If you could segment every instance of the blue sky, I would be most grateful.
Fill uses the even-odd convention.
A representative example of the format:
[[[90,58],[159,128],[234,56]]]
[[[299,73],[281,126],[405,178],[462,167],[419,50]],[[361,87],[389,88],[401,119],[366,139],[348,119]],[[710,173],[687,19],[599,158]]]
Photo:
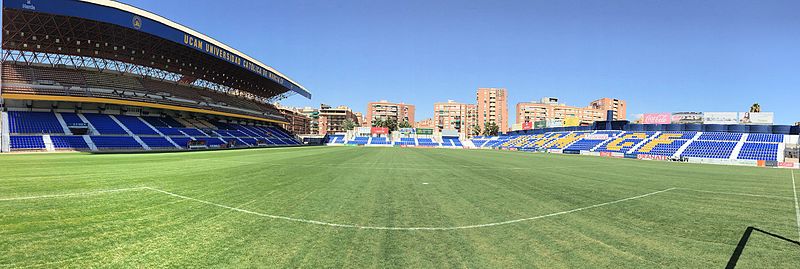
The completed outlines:
[[[525,1],[402,1],[294,0],[290,1],[122,0],[127,3],[156,13],[195,29],[230,45],[279,70],[305,86],[314,94],[312,100],[297,96],[284,100],[284,104],[297,106],[346,105],[363,112],[368,101],[386,100],[416,104],[418,120],[432,116],[433,103],[450,99],[473,103],[477,87],[504,87],[509,90],[511,115],[516,103],[553,95],[570,105],[583,106],[602,96],[628,100],[629,115],[650,112],[695,111],[744,111],[754,102],[759,102],[764,110],[776,112],[776,123],[788,124],[800,120],[800,18],[800,1],[738,0],[716,1],[579,0]]]

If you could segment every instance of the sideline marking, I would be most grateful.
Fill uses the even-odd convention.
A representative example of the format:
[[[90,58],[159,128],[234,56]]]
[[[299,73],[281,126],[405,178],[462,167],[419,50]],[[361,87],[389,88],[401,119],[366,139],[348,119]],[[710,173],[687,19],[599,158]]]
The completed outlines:
[[[797,189],[795,181],[794,170],[791,171],[792,179],[792,184],[794,196],[795,205],[796,217],[798,233],[798,238],[800,238],[800,202],[798,202],[798,200]]]
[[[793,197],[783,196],[766,195],[756,194],[743,193],[727,192],[712,191],[695,189],[685,188],[680,188],[680,187],[676,189],[705,193],[719,194],[730,195],[745,196],[756,197],[767,198],[782,199],[786,199],[791,200],[792,198]]]

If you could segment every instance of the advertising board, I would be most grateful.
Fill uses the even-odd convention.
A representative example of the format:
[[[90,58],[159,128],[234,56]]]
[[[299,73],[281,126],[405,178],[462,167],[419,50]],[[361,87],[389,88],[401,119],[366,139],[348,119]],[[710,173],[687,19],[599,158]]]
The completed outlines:
[[[400,128],[399,131],[400,133],[405,134],[413,134],[415,133],[415,129],[413,128]]]
[[[355,129],[358,134],[370,134],[371,132],[371,128],[369,127],[359,127]]]
[[[441,135],[443,136],[450,137],[458,137],[459,135],[459,131],[455,129],[445,129],[441,131]]]
[[[701,112],[677,112],[672,114],[672,116],[671,123],[678,124],[699,124],[703,123],[703,113]]]
[[[417,134],[422,135],[432,135],[433,133],[433,129],[429,128],[417,128],[416,131]]]
[[[590,135],[586,135],[585,138],[587,140],[605,140],[609,138],[609,135],[607,134],[588,134]]]
[[[564,123],[563,120],[557,119],[547,120],[547,127],[564,127]]]
[[[638,154],[637,157],[638,159],[645,160],[668,160],[671,158],[668,156],[653,155],[645,154]]]
[[[533,123],[531,122],[525,122],[523,123],[522,124],[522,130],[528,130],[533,129]]]
[[[703,115],[703,124],[724,124],[726,125],[731,124],[739,124],[738,112],[704,112]]]
[[[566,117],[564,120],[563,126],[566,127],[573,127],[580,126],[580,119],[576,117]]]
[[[371,134],[387,134],[389,133],[389,129],[385,127],[372,127],[371,130]]]
[[[672,114],[668,113],[650,113],[646,114],[642,114],[642,124],[670,124],[671,122]]]
[[[770,125],[774,124],[774,112],[739,112],[738,122],[741,124],[766,125]]]

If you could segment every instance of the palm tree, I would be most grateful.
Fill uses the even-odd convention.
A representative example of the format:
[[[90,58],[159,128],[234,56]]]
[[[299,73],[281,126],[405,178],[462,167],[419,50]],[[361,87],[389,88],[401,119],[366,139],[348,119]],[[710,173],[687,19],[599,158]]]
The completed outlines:
[[[759,104],[758,103],[754,103],[750,108],[750,112],[752,112],[756,113],[761,112],[761,108]]]
[[[356,127],[356,123],[352,120],[350,119],[346,119],[342,122],[342,126],[344,130],[348,131],[352,130]]]
[[[475,136],[480,136],[482,132],[481,128],[477,124],[472,126],[472,135]]]
[[[499,133],[499,126],[495,124],[497,123],[491,122],[485,122],[484,127],[483,134],[486,136],[497,136]]]
[[[399,123],[398,124],[398,128],[412,128],[412,124],[410,122],[403,120],[405,121],[403,121]]]

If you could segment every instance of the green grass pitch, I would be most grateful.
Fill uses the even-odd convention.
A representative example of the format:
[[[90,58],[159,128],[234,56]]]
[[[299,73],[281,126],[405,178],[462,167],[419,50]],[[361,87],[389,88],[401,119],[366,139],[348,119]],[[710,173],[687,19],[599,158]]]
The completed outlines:
[[[792,178],[790,170],[705,165],[501,151],[392,148],[312,147],[181,153],[100,155],[86,154],[37,154],[0,156],[0,267],[113,268],[195,267],[210,268],[233,267],[458,268],[507,268],[511,267],[572,268],[598,267],[617,268],[724,268],[746,227],[753,226],[797,240],[798,234]],[[743,268],[795,268],[800,262],[800,247],[756,233],[750,240],[738,264]]]

